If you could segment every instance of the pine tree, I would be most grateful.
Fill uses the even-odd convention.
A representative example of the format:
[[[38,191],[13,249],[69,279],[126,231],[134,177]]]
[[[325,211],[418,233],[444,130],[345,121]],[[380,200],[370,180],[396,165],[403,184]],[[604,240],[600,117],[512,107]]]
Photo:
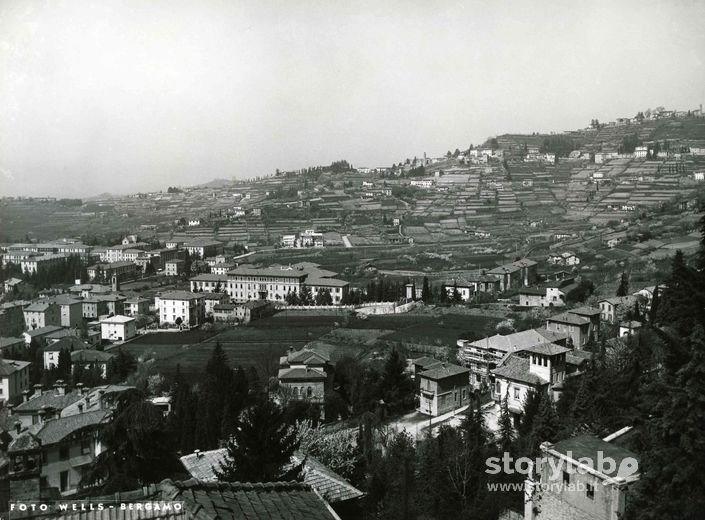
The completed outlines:
[[[643,449],[640,455],[640,478],[635,484],[627,505],[626,520],[643,519],[651,520],[670,519],[694,520],[701,518],[705,507],[705,469],[700,461],[705,460],[705,385],[705,337],[702,328],[698,326],[691,336],[681,340],[686,344],[687,354],[679,365],[665,365],[660,379],[654,382],[648,393],[648,398],[654,400],[645,424],[641,429]]]
[[[296,432],[284,423],[284,410],[270,400],[265,400],[250,407],[243,412],[239,428],[235,430],[231,440],[226,444],[227,453],[226,458],[215,471],[219,480],[231,482],[235,481],[246,482],[270,482],[279,480],[284,475],[284,467],[289,463],[296,446]]]

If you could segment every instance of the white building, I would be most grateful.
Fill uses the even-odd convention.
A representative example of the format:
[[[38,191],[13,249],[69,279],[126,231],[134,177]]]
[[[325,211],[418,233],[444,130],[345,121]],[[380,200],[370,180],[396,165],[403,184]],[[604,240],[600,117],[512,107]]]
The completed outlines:
[[[159,315],[161,325],[168,324],[188,328],[194,327],[200,325],[203,321],[205,314],[203,296],[189,291],[168,291],[155,298],[155,302]]]
[[[28,390],[30,385],[29,374],[29,370],[30,362],[7,359],[0,359],[0,402],[5,403],[16,403],[21,398],[23,390]]]
[[[133,337],[136,336],[136,322],[134,317],[130,317],[119,315],[103,319],[100,321],[101,327],[101,337],[103,340],[116,341],[124,341]]]

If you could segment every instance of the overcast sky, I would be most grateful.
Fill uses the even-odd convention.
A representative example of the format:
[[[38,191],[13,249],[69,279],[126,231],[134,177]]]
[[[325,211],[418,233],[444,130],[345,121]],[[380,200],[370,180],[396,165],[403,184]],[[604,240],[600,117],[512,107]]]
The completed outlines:
[[[427,152],[432,157],[503,132],[559,131],[585,127],[593,117],[605,121],[661,105],[673,109],[693,109],[705,100],[704,32],[705,2],[699,1],[457,1],[320,1],[100,0],[64,1],[0,0],[0,195],[85,196],[104,192],[127,193],[202,183],[215,178],[248,177],[347,159],[357,166],[382,166]]]

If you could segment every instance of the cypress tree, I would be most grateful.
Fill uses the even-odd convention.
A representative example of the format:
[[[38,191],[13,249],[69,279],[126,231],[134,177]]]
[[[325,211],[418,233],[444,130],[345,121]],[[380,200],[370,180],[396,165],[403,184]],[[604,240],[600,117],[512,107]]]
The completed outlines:
[[[431,293],[431,291],[428,279],[425,275],[423,278],[422,293],[421,299],[426,303],[430,302],[432,298]]]
[[[538,413],[535,419],[531,435],[531,449],[533,453],[538,453],[540,444],[545,441],[552,442],[556,440],[560,427],[557,414],[550,396],[543,395],[539,407]]]

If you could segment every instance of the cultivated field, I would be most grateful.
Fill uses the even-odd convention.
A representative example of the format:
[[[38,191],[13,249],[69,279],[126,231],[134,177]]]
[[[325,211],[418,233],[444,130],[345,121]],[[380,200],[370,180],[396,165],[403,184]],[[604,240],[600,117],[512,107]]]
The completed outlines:
[[[141,336],[121,347],[132,354],[143,359],[154,359],[157,371],[167,376],[173,375],[178,364],[189,378],[196,380],[202,372],[216,343],[220,342],[232,366],[255,367],[260,377],[276,376],[278,359],[290,346],[298,349],[309,343],[325,348],[335,360],[345,355],[360,358],[384,348],[377,341],[452,346],[459,337],[468,338],[482,337],[487,332],[493,333],[493,326],[500,320],[490,317],[455,314],[433,315],[408,314],[385,316],[373,316],[366,319],[355,318],[348,313],[332,312],[309,313],[289,311],[255,322],[249,326],[229,328],[221,332],[197,331],[177,333],[157,333]]]

